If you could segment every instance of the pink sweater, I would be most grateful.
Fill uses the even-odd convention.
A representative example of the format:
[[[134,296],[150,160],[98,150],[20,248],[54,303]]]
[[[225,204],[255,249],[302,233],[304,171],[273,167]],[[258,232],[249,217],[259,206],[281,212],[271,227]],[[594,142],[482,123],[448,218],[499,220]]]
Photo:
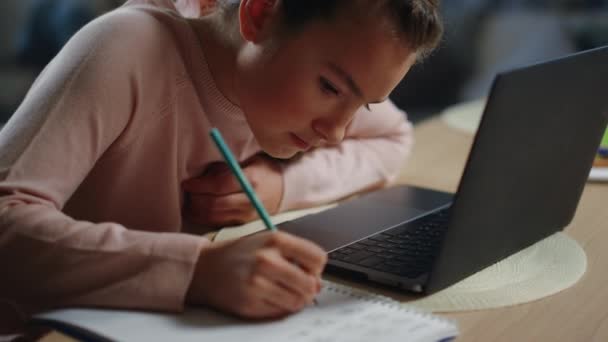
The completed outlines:
[[[231,104],[216,88],[205,60],[204,51],[187,21],[178,13],[170,0],[134,1],[92,22],[79,32],[44,70],[17,111],[0,133],[0,333],[10,329],[2,323],[26,320],[34,312],[58,306],[95,306],[173,311],[181,310],[200,250],[211,242],[186,228],[182,216],[183,193],[180,182],[199,175],[209,163],[223,160],[207,135],[211,127],[218,127],[239,160],[245,160],[260,151],[240,109]],[[374,186],[384,185],[395,179],[412,146],[411,126],[401,111],[388,102],[374,107],[374,113],[360,111],[348,129],[347,137],[339,146],[317,149],[284,164],[284,186],[281,210],[312,206],[333,201]]]

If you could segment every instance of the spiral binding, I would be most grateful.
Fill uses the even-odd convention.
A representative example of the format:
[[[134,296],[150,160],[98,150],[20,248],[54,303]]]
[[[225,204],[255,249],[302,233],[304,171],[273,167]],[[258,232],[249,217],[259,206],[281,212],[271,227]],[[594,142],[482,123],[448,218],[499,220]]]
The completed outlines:
[[[371,302],[381,305],[393,310],[405,312],[419,316],[442,324],[446,324],[451,326],[455,324],[447,319],[433,315],[433,314],[419,310],[410,306],[407,306],[389,297],[341,284],[325,280],[323,280],[323,288],[329,291],[360,300]]]

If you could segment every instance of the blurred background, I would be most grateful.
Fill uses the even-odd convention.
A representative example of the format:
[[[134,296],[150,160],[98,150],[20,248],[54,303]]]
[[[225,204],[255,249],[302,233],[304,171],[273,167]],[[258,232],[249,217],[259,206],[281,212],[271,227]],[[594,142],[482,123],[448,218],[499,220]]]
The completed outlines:
[[[414,122],[419,122],[453,104],[480,98],[486,95],[495,74],[504,70],[586,49],[608,44],[608,0],[443,0],[442,4],[446,26],[446,33],[441,48],[422,64],[416,65],[394,92],[391,97],[396,104],[407,111]],[[38,74],[77,30],[94,18],[121,5],[125,0],[0,0],[0,123],[5,122],[14,112]]]

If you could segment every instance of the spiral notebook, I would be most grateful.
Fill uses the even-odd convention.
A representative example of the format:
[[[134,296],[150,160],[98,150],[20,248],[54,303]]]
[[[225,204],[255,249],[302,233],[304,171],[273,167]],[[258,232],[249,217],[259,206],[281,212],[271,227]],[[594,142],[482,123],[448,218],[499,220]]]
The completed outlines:
[[[49,312],[35,316],[32,324],[50,326],[68,335],[84,341],[198,341],[262,341],[266,342],[283,341],[297,342],[302,341],[326,342],[355,341],[450,341],[458,335],[458,328],[453,322],[434,315],[413,309],[391,299],[334,283],[324,282],[323,289],[317,298],[318,304],[310,306],[300,312],[279,320],[265,321],[245,321],[207,309],[189,309],[182,315],[89,309],[68,309]]]

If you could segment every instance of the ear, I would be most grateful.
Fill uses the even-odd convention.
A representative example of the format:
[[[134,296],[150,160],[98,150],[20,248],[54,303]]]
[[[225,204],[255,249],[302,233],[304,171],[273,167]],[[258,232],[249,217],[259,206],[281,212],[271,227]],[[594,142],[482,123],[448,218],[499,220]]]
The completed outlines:
[[[239,9],[240,32],[243,38],[247,41],[257,43],[264,40],[271,32],[271,25],[275,16],[278,0],[242,0]]]

